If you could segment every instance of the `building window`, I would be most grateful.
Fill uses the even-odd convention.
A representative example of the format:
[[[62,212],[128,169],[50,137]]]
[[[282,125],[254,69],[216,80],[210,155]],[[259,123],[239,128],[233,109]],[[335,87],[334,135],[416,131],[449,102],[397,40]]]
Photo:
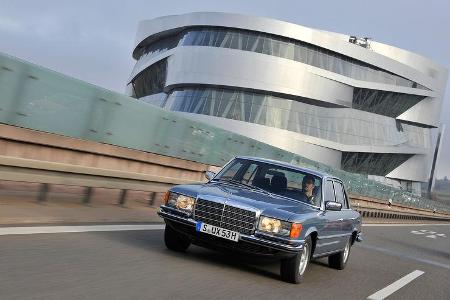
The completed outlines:
[[[377,175],[381,176],[385,176],[409,159],[414,154],[378,153],[371,153],[349,152],[343,152],[341,160],[341,168],[346,171],[354,173],[365,174]]]
[[[354,88],[352,108],[366,111],[395,118],[415,105],[425,98],[427,96],[421,96],[406,94],[377,90]]]
[[[164,59],[150,66],[142,72],[137,76],[135,78],[132,83],[136,97],[139,98],[163,92],[165,86],[167,73],[167,61],[168,60]]]
[[[142,98],[142,100],[172,111],[200,114],[230,119],[273,127],[303,134],[348,145],[371,145],[390,146],[399,144],[427,148],[430,140],[429,129],[422,128],[412,125],[402,124],[403,131],[398,131],[395,119],[380,116],[348,108],[325,108],[309,104],[311,99],[289,99],[277,97],[272,95],[255,92],[222,88],[186,87],[171,91],[168,95],[158,94]]]
[[[155,42],[139,48],[137,54],[139,58],[146,56],[158,54],[178,46],[202,46],[226,48],[255,52],[297,61],[362,81],[368,81],[428,90],[427,88],[412,81],[387,71],[333,51],[300,41],[288,38],[260,32],[256,32],[248,30],[216,27],[193,27]]]

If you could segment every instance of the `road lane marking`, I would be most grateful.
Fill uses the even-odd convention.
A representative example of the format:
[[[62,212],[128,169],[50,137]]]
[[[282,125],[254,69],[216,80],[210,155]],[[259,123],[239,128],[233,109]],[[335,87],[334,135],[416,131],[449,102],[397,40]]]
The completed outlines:
[[[369,296],[367,299],[374,300],[380,300],[384,299],[403,287],[415,279],[423,274],[424,274],[424,272],[419,270],[416,270],[401,278],[388,286]]]
[[[441,267],[450,270],[450,265],[426,259],[416,257],[403,254],[404,253],[394,251],[387,249],[374,246],[365,244],[360,244],[356,247],[381,252],[390,255],[405,259],[413,260],[417,262],[428,264],[435,266]]]
[[[72,226],[44,226],[36,227],[38,226],[28,227],[0,227],[0,236],[5,235],[20,235],[33,234],[56,233],[68,233],[91,232],[120,231],[150,230],[161,230],[165,228],[165,224],[154,224],[150,225],[102,225]]]
[[[411,234],[420,235],[424,235],[428,238],[437,239],[435,238],[440,237],[444,238],[447,236],[444,234],[437,234],[437,232],[433,231],[422,230],[418,231],[414,230],[410,232]]]
[[[363,227],[402,227],[402,226],[406,227],[425,226],[450,226],[450,223],[442,224],[402,224],[396,223],[394,224],[362,224]]]

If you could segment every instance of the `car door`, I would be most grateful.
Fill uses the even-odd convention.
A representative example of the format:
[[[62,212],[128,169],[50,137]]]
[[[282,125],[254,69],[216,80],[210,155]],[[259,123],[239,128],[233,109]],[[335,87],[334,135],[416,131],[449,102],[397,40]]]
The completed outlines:
[[[333,183],[336,197],[336,202],[341,203],[342,207],[341,211],[339,212],[341,223],[341,230],[340,232],[341,236],[340,249],[344,248],[352,232],[352,213],[349,207],[348,200],[346,196],[344,188],[342,182],[334,179]]]
[[[323,254],[328,253],[334,251],[338,249],[342,246],[342,219],[341,212],[337,211],[323,210],[319,215],[322,220],[323,227],[319,231],[315,254]],[[324,203],[323,207],[325,207],[325,201],[336,201],[336,197],[333,182],[331,179],[326,179],[324,186]]]

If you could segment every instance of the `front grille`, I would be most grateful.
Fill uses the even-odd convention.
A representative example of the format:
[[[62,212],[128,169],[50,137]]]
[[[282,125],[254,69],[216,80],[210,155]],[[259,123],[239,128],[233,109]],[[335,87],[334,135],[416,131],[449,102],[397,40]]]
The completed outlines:
[[[254,233],[254,227],[256,219],[256,212],[215,202],[202,199],[197,199],[194,212],[195,220],[234,231],[249,235]]]

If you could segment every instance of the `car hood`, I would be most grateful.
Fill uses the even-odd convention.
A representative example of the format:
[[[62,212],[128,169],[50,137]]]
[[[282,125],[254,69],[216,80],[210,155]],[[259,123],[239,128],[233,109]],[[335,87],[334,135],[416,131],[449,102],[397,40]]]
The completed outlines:
[[[311,213],[316,211],[315,209],[298,201],[268,193],[253,190],[226,182],[211,182],[206,184],[192,185],[182,185],[172,188],[172,191],[207,200],[225,202],[229,205],[236,206],[253,210],[258,210],[261,214],[286,220],[290,220],[294,215]]]

